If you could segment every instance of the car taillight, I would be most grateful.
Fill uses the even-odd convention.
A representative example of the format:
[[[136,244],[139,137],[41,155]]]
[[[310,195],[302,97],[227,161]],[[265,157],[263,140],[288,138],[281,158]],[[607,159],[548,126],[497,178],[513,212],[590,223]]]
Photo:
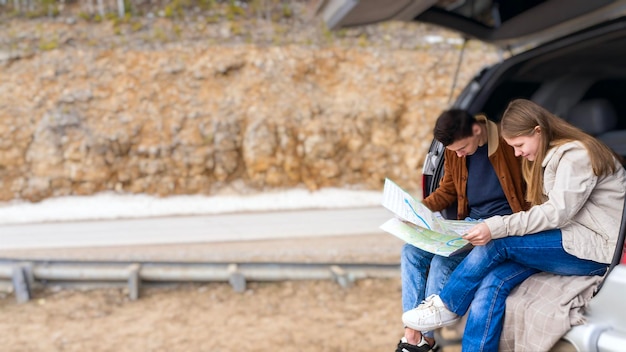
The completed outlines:
[[[619,263],[624,264],[626,264],[626,245],[625,243],[624,248],[622,252],[621,262]]]

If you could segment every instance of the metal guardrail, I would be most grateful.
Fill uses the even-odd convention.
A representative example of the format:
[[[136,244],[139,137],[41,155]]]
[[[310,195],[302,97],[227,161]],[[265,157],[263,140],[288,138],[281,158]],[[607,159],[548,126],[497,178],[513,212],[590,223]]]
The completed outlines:
[[[14,293],[18,302],[28,302],[32,297],[34,288],[41,286],[86,283],[99,283],[103,285],[127,285],[130,300],[139,299],[142,283],[213,282],[228,282],[237,293],[245,291],[247,282],[252,281],[317,280],[334,280],[342,287],[350,287],[356,279],[373,278],[395,278],[400,276],[399,264],[355,263],[307,263],[255,262],[239,263],[157,262],[106,262],[58,260],[34,261],[0,259],[0,287]]]

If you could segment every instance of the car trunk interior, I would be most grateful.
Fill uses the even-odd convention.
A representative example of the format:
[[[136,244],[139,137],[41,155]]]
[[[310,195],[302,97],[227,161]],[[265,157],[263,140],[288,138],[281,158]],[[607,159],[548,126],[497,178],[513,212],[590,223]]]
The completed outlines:
[[[589,106],[594,102],[598,102],[597,107],[588,107],[588,113],[595,115],[588,117],[594,121],[584,121],[579,118],[568,120],[573,124],[602,140],[624,157],[626,154],[626,66],[623,61],[626,56],[626,28],[606,36],[601,41],[593,38],[569,46],[565,45],[538,55],[533,53],[522,55],[506,62],[498,70],[502,70],[497,81],[482,93],[483,99],[477,99],[471,110],[484,113],[493,120],[499,121],[509,101],[516,98],[526,98],[535,101],[566,120],[583,104]],[[607,124],[600,120],[606,119],[612,120]]]

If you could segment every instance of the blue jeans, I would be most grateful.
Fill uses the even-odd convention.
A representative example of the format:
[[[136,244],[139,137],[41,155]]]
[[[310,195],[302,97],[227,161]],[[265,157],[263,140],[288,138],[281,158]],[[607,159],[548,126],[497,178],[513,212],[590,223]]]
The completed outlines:
[[[409,244],[405,244],[402,249],[401,258],[402,309],[403,307],[403,313],[416,307],[428,296],[432,294],[438,294],[444,286],[454,270],[468,253],[460,255],[448,257],[439,256],[423,250]],[[424,332],[424,336],[430,337],[434,337],[433,331],[429,332]]]
[[[440,296],[447,308],[461,316],[470,310],[463,337],[462,347],[464,351],[497,351],[502,330],[505,308],[505,300],[512,289],[534,273],[543,272],[569,276],[574,275],[585,276],[602,275],[606,273],[608,265],[578,258],[568,253],[562,248],[562,232],[557,229],[524,236],[513,236],[493,240],[484,246],[476,246],[452,274],[447,284],[441,291]]]

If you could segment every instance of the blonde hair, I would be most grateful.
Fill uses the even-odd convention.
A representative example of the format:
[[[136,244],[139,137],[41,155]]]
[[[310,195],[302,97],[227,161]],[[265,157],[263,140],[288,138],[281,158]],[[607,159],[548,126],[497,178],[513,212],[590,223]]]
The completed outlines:
[[[607,146],[595,138],[556,116],[544,108],[529,100],[523,99],[517,99],[510,102],[503,115],[501,122],[501,130],[503,138],[511,138],[532,135],[538,125],[541,131],[538,150],[534,161],[522,160],[522,172],[527,185],[526,200],[533,205],[543,204],[547,199],[543,192],[543,173],[542,162],[550,148],[572,141],[580,141],[588,151],[593,171],[596,176],[601,176],[614,173],[616,169],[616,160],[620,158]]]

